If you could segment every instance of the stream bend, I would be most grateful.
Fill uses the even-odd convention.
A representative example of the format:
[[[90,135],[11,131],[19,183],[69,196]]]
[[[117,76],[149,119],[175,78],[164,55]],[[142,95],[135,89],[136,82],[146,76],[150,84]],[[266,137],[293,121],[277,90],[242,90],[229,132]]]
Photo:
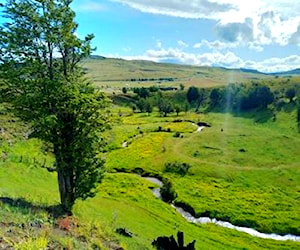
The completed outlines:
[[[256,230],[251,228],[236,226],[228,222],[223,221],[213,218],[205,217],[201,217],[197,218],[192,215],[186,211],[182,208],[173,204],[170,205],[175,208],[179,214],[180,213],[188,222],[203,224],[210,223],[223,227],[236,230],[240,232],[243,232],[255,237],[267,239],[270,239],[284,241],[289,240],[293,241],[300,242],[300,236],[297,236],[289,234],[288,235],[268,234],[259,232]],[[162,200],[162,198],[160,192],[160,188],[163,187],[163,182],[156,178],[152,177],[141,177],[144,179],[156,184],[160,187],[152,189],[152,193],[158,198]]]

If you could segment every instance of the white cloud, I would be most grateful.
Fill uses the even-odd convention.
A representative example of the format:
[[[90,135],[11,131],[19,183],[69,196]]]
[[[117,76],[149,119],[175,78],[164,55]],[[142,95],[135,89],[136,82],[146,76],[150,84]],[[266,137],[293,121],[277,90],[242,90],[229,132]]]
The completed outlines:
[[[238,46],[240,44],[236,43],[226,43],[218,40],[212,41],[203,40],[199,43],[197,43],[193,45],[193,49],[194,48],[198,49],[196,48],[206,47],[212,50],[222,50],[230,48],[234,48]]]
[[[214,18],[215,15],[220,16],[221,13],[225,13],[231,10],[234,6],[229,3],[219,3],[218,1],[204,0],[191,0],[187,1],[177,0],[170,0],[166,1],[158,0],[110,0],[112,1],[119,2],[127,5],[131,7],[139,10],[143,12],[173,16],[181,17],[186,18]]]
[[[299,46],[300,46],[300,23],[299,25],[296,32],[293,34],[292,35],[290,38],[290,41],[289,42],[293,44],[295,44]]]
[[[253,20],[250,18],[246,18],[244,22],[242,23],[237,22],[224,24],[220,23],[217,25],[216,29],[218,36],[229,42],[248,41],[253,41],[254,36],[253,27]]]
[[[162,44],[160,40],[157,40],[156,43],[156,47],[158,48],[162,48]]]
[[[223,42],[219,40],[211,41],[203,40],[199,43],[197,43],[193,45],[193,48],[197,49],[202,47],[206,47],[214,51],[219,51],[226,50],[239,47],[239,46],[243,46],[248,48],[257,52],[260,52],[264,50],[265,49],[256,42],[250,42],[246,43],[245,41],[231,42]]]
[[[180,41],[177,41],[178,46],[181,48],[187,48],[189,45],[183,41],[182,40],[178,40]]]
[[[261,52],[265,49],[256,42],[250,42],[249,45],[249,49],[253,50],[257,52]]]
[[[107,8],[104,5],[95,0],[80,0],[80,4],[79,1],[74,1],[73,6],[74,4],[74,10],[77,12],[97,12],[105,10]]]
[[[197,43],[193,45],[193,48],[197,48],[196,49],[200,48],[204,45],[201,41],[200,43]]]
[[[297,0],[253,0],[249,1],[235,0],[191,0],[187,1],[177,0],[170,0],[166,1],[158,0],[110,0],[112,1],[119,2],[144,12],[187,18],[199,18],[212,19],[218,22],[217,29],[220,38],[230,42],[240,41],[255,42],[259,45],[255,47],[261,50],[261,46],[273,43],[279,44],[284,46],[293,41],[292,36],[296,32],[300,22],[300,5]]]
[[[299,68],[300,62],[300,55],[292,55],[287,57],[279,58],[271,58],[260,61],[244,60],[232,52],[230,51],[223,53],[219,51],[215,51],[210,53],[198,54],[191,53],[183,51],[178,48],[161,48],[157,50],[147,50],[144,55],[136,56],[121,56],[117,54],[103,55],[109,57],[121,58],[129,60],[147,60],[157,62],[162,62],[170,60],[176,62],[183,64],[193,65],[200,66],[214,66],[230,68],[241,68],[254,69],[258,70],[262,72],[276,72],[292,70],[292,69]]]

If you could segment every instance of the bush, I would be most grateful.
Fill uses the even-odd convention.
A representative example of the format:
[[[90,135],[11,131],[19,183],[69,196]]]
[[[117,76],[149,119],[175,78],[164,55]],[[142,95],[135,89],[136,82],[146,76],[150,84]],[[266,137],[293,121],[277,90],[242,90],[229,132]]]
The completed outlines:
[[[193,157],[199,157],[200,156],[200,152],[198,150],[193,153]]]
[[[177,174],[181,176],[185,176],[188,172],[191,166],[189,164],[185,163],[182,163],[174,162],[172,163],[166,163],[165,166],[164,172],[168,172]]]
[[[163,186],[160,191],[161,196],[163,201],[170,203],[176,199],[177,195],[177,194],[173,188],[172,183],[167,179],[163,179]]]
[[[179,138],[181,134],[179,133],[181,132],[176,132],[172,135],[174,136],[172,137]]]

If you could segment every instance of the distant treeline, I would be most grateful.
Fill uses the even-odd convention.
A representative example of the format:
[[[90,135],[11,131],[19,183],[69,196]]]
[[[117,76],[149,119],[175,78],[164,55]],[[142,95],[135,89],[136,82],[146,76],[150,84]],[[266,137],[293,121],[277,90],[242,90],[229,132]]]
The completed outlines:
[[[296,102],[297,98],[300,94],[300,85],[296,84],[285,88],[280,88],[273,90],[269,87],[260,83],[254,83],[250,84],[230,84],[225,87],[214,88],[210,89],[191,86],[186,91],[182,85],[178,88],[170,87],[161,88],[156,86],[136,88],[131,88],[131,89],[135,95],[129,105],[131,106],[134,112],[144,112],[151,113],[153,108],[157,108],[165,117],[170,113],[175,112],[178,114],[183,111],[193,110],[197,111],[214,111],[237,112],[243,112],[256,109],[265,110],[271,107],[280,110],[285,104],[294,103],[296,108]],[[124,87],[122,90],[125,95],[129,89]]]
[[[124,82],[175,82],[173,81],[178,80],[178,78],[168,77],[162,77],[158,78],[139,78],[121,79],[104,79],[100,81],[105,82],[113,82],[117,81]],[[84,72],[87,73],[88,71],[88,69],[84,69]]]
[[[167,77],[163,77],[161,78],[132,78],[129,80],[124,80],[127,81],[134,81],[132,82],[137,81],[164,81],[171,82],[177,80],[177,78]]]

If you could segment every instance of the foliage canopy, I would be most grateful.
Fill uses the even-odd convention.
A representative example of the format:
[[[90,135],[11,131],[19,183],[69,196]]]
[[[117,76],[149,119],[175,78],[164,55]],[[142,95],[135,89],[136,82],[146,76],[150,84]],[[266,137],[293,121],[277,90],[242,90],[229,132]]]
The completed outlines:
[[[75,33],[78,25],[74,21],[75,14],[70,7],[72,0],[9,0],[3,7],[3,15],[8,21],[2,25],[0,33],[0,46],[1,76],[4,80],[1,84],[1,93],[4,100],[11,103],[15,114],[32,125],[32,135],[52,144],[56,162],[61,202],[66,211],[70,212],[75,200],[79,198],[84,199],[94,195],[97,183],[101,181],[103,170],[103,162],[99,156],[99,152],[104,144],[99,133],[104,130],[107,125],[107,115],[103,111],[107,104],[107,100],[103,94],[96,91],[94,87],[83,78],[83,74],[78,64],[81,59],[89,55],[92,50],[90,43],[94,35],[87,35],[84,40],[79,39]]]

